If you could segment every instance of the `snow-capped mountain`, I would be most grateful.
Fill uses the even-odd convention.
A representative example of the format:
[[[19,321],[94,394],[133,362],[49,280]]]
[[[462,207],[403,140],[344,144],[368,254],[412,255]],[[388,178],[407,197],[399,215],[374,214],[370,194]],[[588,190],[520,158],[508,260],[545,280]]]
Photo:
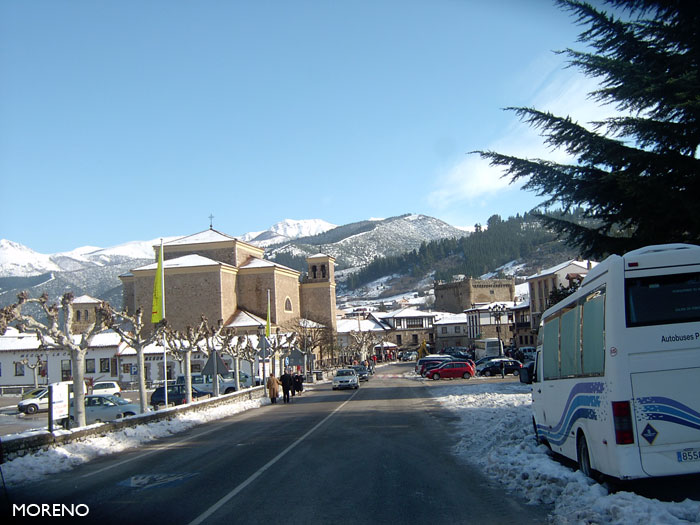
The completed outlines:
[[[308,220],[284,220],[261,232],[250,232],[237,238],[266,248],[266,257],[301,271],[306,269],[305,257],[320,252],[334,256],[340,270],[361,267],[379,256],[395,255],[418,248],[421,243],[443,238],[465,236],[465,232],[437,219],[421,215],[405,215],[386,219],[375,219],[339,226],[318,219]],[[76,296],[86,294],[121,306],[121,283],[118,276],[134,268],[154,261],[153,247],[159,244],[160,238],[148,241],[134,241],[107,248],[87,246],[56,254],[40,254],[16,242],[0,239],[0,306],[11,304],[22,289],[38,295],[46,291],[53,299],[70,290]]]
[[[286,219],[270,227],[267,231],[251,232],[238,237],[242,240],[261,247],[265,247],[290,241],[298,238],[316,235],[327,231],[337,227],[335,225],[321,219],[299,220]]]
[[[386,219],[374,219],[337,227],[314,236],[297,238],[293,241],[270,247],[267,255],[272,259],[289,264],[289,257],[300,258],[320,252],[332,255],[340,268],[354,268],[361,267],[369,263],[377,257],[400,254],[419,248],[422,243],[445,238],[456,238],[466,236],[468,232],[454,227],[438,219],[423,215],[410,214]]]

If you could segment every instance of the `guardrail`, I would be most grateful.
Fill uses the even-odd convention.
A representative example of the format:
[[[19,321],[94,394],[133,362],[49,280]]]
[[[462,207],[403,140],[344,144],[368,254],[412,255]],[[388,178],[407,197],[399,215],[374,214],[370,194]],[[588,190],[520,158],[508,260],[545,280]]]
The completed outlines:
[[[22,456],[74,441],[78,441],[97,435],[102,435],[125,428],[146,424],[156,421],[172,419],[177,414],[200,411],[207,408],[247,400],[259,399],[265,396],[265,389],[260,386],[229,394],[194,402],[191,404],[165,408],[155,411],[128,417],[116,421],[69,430],[39,431],[28,436],[6,437],[0,441],[0,464]]]

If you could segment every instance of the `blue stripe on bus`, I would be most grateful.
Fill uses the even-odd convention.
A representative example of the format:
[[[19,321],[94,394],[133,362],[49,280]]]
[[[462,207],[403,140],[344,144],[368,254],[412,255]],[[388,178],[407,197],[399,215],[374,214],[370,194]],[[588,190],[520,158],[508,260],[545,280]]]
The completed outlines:
[[[572,388],[563,411],[562,416],[559,421],[555,426],[551,427],[543,425],[537,425],[538,433],[552,445],[560,445],[565,442],[575,422],[581,419],[597,420],[596,408],[600,407],[601,402],[599,394],[604,390],[604,383],[600,382],[588,382],[586,383],[579,383]]]
[[[684,404],[672,399],[664,397],[645,397],[636,399],[639,406],[642,419],[656,421],[665,421],[685,426],[696,429],[700,429],[700,413]]]

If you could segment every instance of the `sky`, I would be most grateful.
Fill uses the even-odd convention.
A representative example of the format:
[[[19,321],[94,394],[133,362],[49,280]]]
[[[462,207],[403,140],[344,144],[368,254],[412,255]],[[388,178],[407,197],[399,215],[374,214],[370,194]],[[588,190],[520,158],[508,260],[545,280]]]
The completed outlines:
[[[107,247],[131,241],[190,234],[212,227],[230,235],[263,230],[284,219],[321,219],[339,225],[362,220],[412,213],[431,215],[459,227],[472,227],[497,213],[504,218],[530,210],[544,199],[514,186],[470,151],[483,150],[560,160],[562,153],[548,151],[538,135],[503,107],[528,105],[587,122],[601,117],[601,109],[585,98],[596,84],[565,64],[566,58],[553,51],[582,46],[575,41],[582,28],[550,0],[295,0],[229,1],[147,0],[40,0],[21,2],[0,1],[0,180],[3,196],[0,211],[0,236],[48,254],[87,246]]]
[[[553,459],[544,445],[536,445],[531,420],[531,387],[518,382],[487,383],[478,378],[435,382],[407,373],[404,377],[429,383],[430,393],[439,404],[456,415],[450,427],[455,437],[453,451],[458,462],[471,464],[503,487],[508,495],[515,494],[532,505],[551,505],[550,521],[555,524],[584,523],[638,525],[700,523],[700,502],[688,499],[681,502],[669,502],[622,490],[618,492],[609,491],[606,485],[595,483],[581,473]],[[2,464],[4,478],[10,490],[15,486],[38,481],[56,472],[65,471],[105,455],[117,453],[162,438],[166,438],[214,420],[230,417],[245,410],[265,409],[271,404],[267,398],[207,408],[196,412],[179,413],[179,408],[169,409],[177,414],[173,418],[85,439],[18,458]],[[305,386],[305,398],[329,390],[328,380]],[[378,377],[384,372],[383,365],[378,365]],[[16,436],[30,436],[36,433],[31,431]]]

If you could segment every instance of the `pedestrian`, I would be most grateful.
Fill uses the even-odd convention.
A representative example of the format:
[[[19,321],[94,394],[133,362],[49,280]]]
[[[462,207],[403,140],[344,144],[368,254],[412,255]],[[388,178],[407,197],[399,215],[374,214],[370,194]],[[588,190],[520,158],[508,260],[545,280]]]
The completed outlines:
[[[278,379],[274,376],[273,372],[270,372],[270,375],[267,381],[266,385],[270,399],[272,404],[276,403],[277,398],[279,394],[279,387],[280,383]]]
[[[500,361],[500,365],[501,377],[504,378],[505,376],[505,361],[503,360]]]
[[[300,396],[303,390],[303,376],[299,373],[297,373],[293,378],[293,393],[295,392]]]
[[[285,369],[284,373],[281,377],[281,383],[283,391],[283,397],[284,403],[290,403],[290,391],[293,387],[293,379],[291,375],[287,369]]]

